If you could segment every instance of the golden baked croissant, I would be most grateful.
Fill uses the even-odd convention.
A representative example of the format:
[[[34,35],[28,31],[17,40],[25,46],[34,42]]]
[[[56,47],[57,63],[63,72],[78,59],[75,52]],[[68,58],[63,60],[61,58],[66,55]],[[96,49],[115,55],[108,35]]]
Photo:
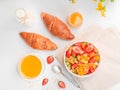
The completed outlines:
[[[58,18],[52,15],[48,14],[44,12],[43,11],[41,15],[44,22],[47,28],[53,35],[58,37],[62,39],[68,40],[72,40],[74,37],[74,36],[70,31],[69,29],[64,22],[63,22]]]
[[[28,45],[35,49],[42,50],[53,50],[57,49],[57,45],[54,43],[49,39],[39,34],[35,33],[25,32],[21,32],[20,35],[25,41]]]

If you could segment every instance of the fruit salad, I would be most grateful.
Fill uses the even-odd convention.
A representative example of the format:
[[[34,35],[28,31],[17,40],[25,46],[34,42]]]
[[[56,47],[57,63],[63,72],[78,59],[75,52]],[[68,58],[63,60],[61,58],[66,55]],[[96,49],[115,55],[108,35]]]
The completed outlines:
[[[77,42],[73,44],[67,49],[67,50],[65,54],[65,62],[67,69],[69,69],[71,72],[80,76],[86,75],[90,74],[94,72],[98,66],[100,61],[100,55],[96,47],[90,43],[88,42]]]

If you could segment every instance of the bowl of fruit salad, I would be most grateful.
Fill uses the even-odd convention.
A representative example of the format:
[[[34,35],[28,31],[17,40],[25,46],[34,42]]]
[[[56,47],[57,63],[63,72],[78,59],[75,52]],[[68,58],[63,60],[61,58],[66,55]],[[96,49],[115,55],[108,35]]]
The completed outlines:
[[[68,72],[75,76],[80,77],[86,77],[90,76],[94,74],[98,68],[100,63],[100,54],[98,50],[93,44],[88,42],[83,42],[85,41],[81,42],[77,41],[78,42],[75,42],[68,47],[65,51],[64,56],[64,63],[66,68]]]

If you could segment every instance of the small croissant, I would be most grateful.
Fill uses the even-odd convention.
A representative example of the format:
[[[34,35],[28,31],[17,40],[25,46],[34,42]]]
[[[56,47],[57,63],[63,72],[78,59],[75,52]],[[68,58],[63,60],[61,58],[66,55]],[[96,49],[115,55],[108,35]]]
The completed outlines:
[[[28,45],[35,49],[40,50],[53,50],[57,49],[57,45],[54,43],[49,39],[41,35],[36,33],[26,32],[20,32],[20,35]]]
[[[68,27],[67,27],[65,23],[58,18],[54,16],[44,12],[43,11],[41,15],[44,22],[49,32],[53,34],[53,35],[65,40],[71,40],[75,37],[74,36],[70,31]]]

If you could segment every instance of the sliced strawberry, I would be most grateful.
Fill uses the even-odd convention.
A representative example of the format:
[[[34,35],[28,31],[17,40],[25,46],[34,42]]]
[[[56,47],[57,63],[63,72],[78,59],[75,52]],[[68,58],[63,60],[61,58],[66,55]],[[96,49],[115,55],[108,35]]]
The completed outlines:
[[[50,64],[54,61],[54,57],[52,56],[48,56],[47,59],[47,63]]]
[[[48,82],[48,78],[44,78],[42,82],[42,86],[46,85]]]
[[[58,84],[60,88],[65,88],[66,86],[64,82],[63,81],[59,81]]]
[[[78,64],[76,63],[72,65],[72,69],[76,69],[78,66]]]
[[[92,73],[95,71],[95,68],[92,66],[89,66],[89,70],[91,74]]]
[[[89,70],[87,74],[90,74],[92,72]],[[90,69],[90,67],[88,68]]]
[[[67,50],[66,53],[66,57],[70,58],[69,57],[71,56],[72,52],[72,50]]]
[[[77,54],[83,54],[84,52],[81,47],[75,46],[73,48],[73,52]]]
[[[90,44],[87,44],[85,47],[84,51],[88,53],[92,52],[94,50],[94,46]]]
[[[82,43],[80,42],[78,42],[74,44],[74,46],[78,46],[81,47]]]
[[[96,59],[97,58],[93,57],[89,59],[89,63],[95,63]]]
[[[71,52],[72,56],[76,56],[76,54],[72,49],[72,54]]]

